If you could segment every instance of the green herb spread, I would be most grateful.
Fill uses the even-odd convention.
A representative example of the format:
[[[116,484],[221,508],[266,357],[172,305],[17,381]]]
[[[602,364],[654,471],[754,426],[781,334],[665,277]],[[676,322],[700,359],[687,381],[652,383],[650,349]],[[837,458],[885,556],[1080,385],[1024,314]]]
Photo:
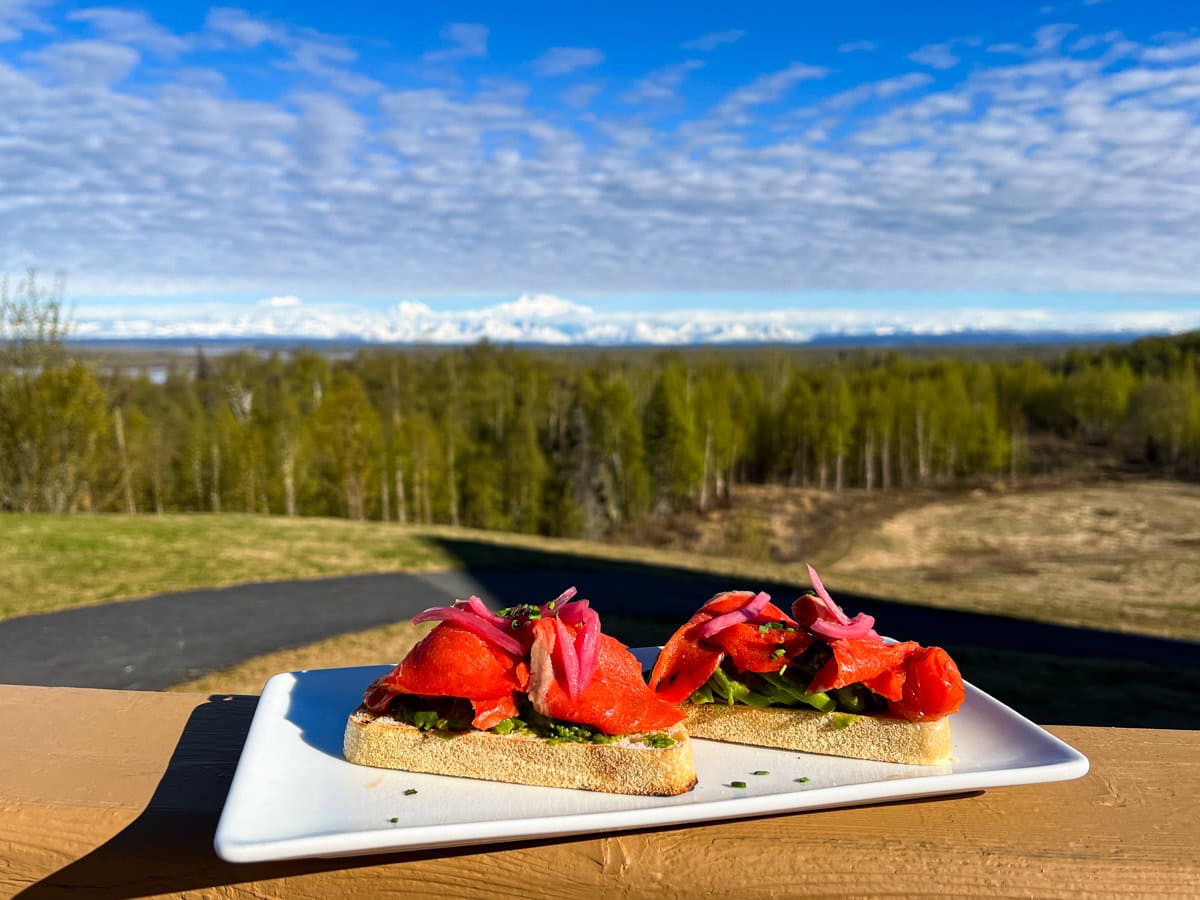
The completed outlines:
[[[798,708],[809,707],[825,712],[865,713],[882,712],[887,709],[887,701],[861,684],[855,684],[827,692],[808,692],[807,687],[819,669],[832,657],[828,647],[815,642],[803,654],[774,672],[749,673],[735,671],[728,660],[715,670],[708,680],[690,696],[689,702],[696,705],[717,704],[732,706],[738,704],[761,708],[770,707]],[[771,654],[773,659],[782,660],[784,652],[782,648]]]
[[[656,749],[665,749],[674,745],[676,741],[664,733],[653,733],[645,735],[642,742]]]
[[[401,694],[395,696],[389,709],[390,715],[395,719],[446,739],[452,739],[458,735],[473,730],[474,710],[469,700],[462,698],[434,697]],[[592,726],[558,720],[541,715],[522,696],[519,703],[519,716],[504,719],[489,730],[498,735],[522,734],[537,737],[549,743],[578,743],[609,744],[620,740],[624,735],[610,735]],[[642,742],[657,749],[666,749],[676,742],[664,733],[655,733],[640,737]]]

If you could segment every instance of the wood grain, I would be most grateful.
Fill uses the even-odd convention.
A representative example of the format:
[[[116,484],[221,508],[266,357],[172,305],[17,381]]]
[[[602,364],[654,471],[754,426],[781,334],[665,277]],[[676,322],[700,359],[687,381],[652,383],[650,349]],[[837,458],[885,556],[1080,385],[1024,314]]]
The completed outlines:
[[[211,850],[212,835],[257,698],[119,692],[0,686],[0,896],[295,898],[420,896],[507,897],[844,896],[863,897],[1200,897],[1200,732],[1069,727],[1050,729],[1091,757],[1092,772],[1078,781],[988,791],[967,796],[574,839],[359,858],[238,866],[221,862]]]

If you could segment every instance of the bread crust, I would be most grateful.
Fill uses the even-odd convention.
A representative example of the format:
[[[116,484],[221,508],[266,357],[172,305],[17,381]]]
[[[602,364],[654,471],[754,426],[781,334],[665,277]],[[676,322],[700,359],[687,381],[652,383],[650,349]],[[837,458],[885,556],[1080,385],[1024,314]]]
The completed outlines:
[[[520,734],[503,735],[475,730],[448,737],[420,730],[386,715],[376,716],[361,706],[349,715],[344,740],[344,756],[351,762],[369,766],[521,784],[651,796],[667,796],[685,793],[697,784],[687,731],[679,724],[664,732],[676,742],[670,747],[659,749],[642,742],[641,735],[627,735],[610,744],[552,743],[538,737]]]
[[[948,717],[929,722],[911,722],[900,718],[834,713],[773,707],[759,708],[742,705],[683,704],[688,716],[684,723],[691,737],[844,757],[911,764],[934,765],[948,761],[951,754],[951,735]],[[845,727],[837,727],[839,720]]]

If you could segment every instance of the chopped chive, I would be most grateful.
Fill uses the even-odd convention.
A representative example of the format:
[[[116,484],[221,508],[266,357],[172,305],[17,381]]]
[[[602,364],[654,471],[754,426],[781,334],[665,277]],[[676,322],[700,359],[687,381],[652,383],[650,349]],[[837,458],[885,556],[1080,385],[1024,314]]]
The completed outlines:
[[[831,719],[831,723],[836,730],[845,730],[858,720],[858,716],[850,713],[842,712],[835,712]]]
[[[799,783],[808,783],[811,779],[807,776],[803,776],[794,780]]]
[[[730,783],[730,787],[735,788],[746,788],[746,783],[741,781],[734,781]]]
[[[752,773],[757,776],[761,776],[770,775],[769,771],[765,770],[757,770]]]
[[[418,793],[417,789],[409,788],[404,791],[404,796],[409,796],[414,795]]]

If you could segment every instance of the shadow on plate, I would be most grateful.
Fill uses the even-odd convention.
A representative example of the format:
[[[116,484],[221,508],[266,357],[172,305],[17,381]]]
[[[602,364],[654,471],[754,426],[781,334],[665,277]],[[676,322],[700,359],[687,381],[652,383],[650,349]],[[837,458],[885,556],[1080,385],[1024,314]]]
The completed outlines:
[[[295,681],[284,717],[299,729],[304,742],[323,753],[341,759],[346,721],[369,684],[378,676],[390,670],[390,665],[294,672],[291,676]]]

